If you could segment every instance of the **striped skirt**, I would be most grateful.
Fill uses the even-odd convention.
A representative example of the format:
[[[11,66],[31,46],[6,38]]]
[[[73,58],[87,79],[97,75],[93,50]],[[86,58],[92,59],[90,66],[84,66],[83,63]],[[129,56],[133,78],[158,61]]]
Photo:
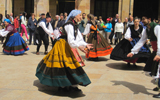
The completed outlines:
[[[94,39],[93,37],[93,33],[90,33],[87,43],[93,44],[93,49],[89,51],[86,55],[86,58],[97,58],[95,57],[110,55],[113,49],[106,39],[101,35],[102,34],[97,33],[97,39]]]
[[[38,65],[36,72],[36,76],[39,78],[40,82],[41,83],[45,85],[57,87],[62,87],[74,85],[80,84],[78,85],[86,86],[90,84],[91,83],[90,80],[85,72],[76,59],[69,45],[64,39],[61,39],[57,41],[56,42],[52,49],[41,61]]]

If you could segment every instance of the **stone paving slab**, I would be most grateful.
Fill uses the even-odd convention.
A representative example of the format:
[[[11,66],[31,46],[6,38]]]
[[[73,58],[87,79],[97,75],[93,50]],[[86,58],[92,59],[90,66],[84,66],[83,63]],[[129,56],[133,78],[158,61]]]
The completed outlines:
[[[86,71],[92,83],[89,86],[85,87],[79,86],[79,88],[83,91],[79,93],[72,93],[74,92],[69,93],[57,92],[57,88],[53,87],[51,87],[40,84],[39,80],[36,78],[35,74],[37,65],[40,61],[45,55],[43,54],[44,50],[44,46],[41,46],[40,52],[40,56],[35,54],[36,46],[32,45],[29,46],[30,50],[28,51],[23,55],[17,56],[7,55],[3,54],[1,46],[3,45],[1,43],[0,45],[0,96],[0,100],[73,100],[128,100],[157,100],[153,98],[152,97],[153,94],[158,94],[158,92],[155,92],[151,90],[156,86],[154,83],[153,79],[151,77],[145,76],[144,72],[142,71],[143,69],[144,64],[136,64],[139,66],[136,68],[132,67],[127,67],[126,63],[122,61],[117,61],[111,60],[110,61],[109,56],[99,58],[100,61],[95,62],[87,60],[82,52],[78,52],[82,55],[82,57],[85,61],[86,66],[82,68]],[[51,50],[51,44],[48,49]]]

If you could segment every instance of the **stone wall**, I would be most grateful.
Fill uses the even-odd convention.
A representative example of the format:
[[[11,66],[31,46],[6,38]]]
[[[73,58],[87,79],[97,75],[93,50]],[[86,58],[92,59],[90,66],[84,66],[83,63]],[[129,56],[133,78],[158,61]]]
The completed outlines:
[[[78,6],[74,8],[81,10],[83,14],[84,13],[89,14],[90,12],[90,0],[75,0],[76,6]]]
[[[0,12],[4,17],[5,13],[5,0],[0,0],[1,4],[0,2]]]
[[[19,13],[23,13],[25,9],[25,0],[14,0],[14,15],[19,15]]]
[[[57,9],[57,5],[55,4],[57,4],[56,0],[49,0],[49,12],[51,13],[53,20],[55,17]]]
[[[36,0],[34,1],[38,3],[34,3],[35,7],[34,5],[34,9],[36,9],[35,13],[37,18],[38,16],[39,18],[39,14],[49,12],[49,0]]]
[[[4,15],[2,16],[5,16],[5,4],[6,0],[0,0],[0,13]],[[7,14],[10,14],[12,11],[12,0],[7,0]]]

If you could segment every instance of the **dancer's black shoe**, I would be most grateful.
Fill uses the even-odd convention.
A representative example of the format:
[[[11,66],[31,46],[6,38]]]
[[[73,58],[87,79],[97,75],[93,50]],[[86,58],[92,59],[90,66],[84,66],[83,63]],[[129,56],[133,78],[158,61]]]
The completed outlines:
[[[74,87],[70,86],[69,89],[70,91],[74,91],[79,92],[82,90],[77,87]]]
[[[159,91],[159,88],[156,87],[152,90],[155,91]]]

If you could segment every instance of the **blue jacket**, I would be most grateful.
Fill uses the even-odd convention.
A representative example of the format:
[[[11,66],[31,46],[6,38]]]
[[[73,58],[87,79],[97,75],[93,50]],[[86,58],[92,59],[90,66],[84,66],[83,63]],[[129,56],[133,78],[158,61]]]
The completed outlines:
[[[107,23],[104,25],[108,28],[104,28],[104,31],[107,32],[111,32],[112,24],[111,23]]]
[[[28,21],[27,27],[28,25],[29,30],[34,31],[35,30],[37,26],[37,20],[35,19],[33,23],[31,16]],[[36,24],[36,25],[34,24],[35,22]]]
[[[81,33],[83,33],[85,28],[84,27],[83,25],[86,23],[82,20],[81,23],[79,23],[78,27]]]
[[[65,20],[59,20],[57,26],[58,28],[63,26],[65,24]]]

